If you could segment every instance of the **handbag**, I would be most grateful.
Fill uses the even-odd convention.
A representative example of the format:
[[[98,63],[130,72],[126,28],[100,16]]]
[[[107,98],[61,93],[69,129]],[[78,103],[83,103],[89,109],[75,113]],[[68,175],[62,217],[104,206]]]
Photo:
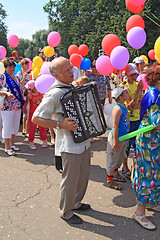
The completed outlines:
[[[0,96],[0,108],[3,108],[4,100],[6,96],[7,95],[2,95],[4,96]],[[1,90],[0,91],[2,91],[7,92],[7,88],[5,87],[4,86],[6,82],[6,77],[7,76],[3,75],[4,77],[3,86]]]

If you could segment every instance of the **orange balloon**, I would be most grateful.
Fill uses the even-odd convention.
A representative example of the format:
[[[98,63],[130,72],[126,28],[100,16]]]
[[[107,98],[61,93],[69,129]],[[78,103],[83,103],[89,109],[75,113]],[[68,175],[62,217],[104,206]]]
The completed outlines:
[[[71,55],[70,58],[70,62],[71,62],[73,66],[78,67],[81,65],[81,60],[82,62],[81,57],[79,54],[75,53]]]
[[[79,54],[79,49],[77,45],[70,45],[68,49],[68,53],[70,56],[75,53]]]
[[[87,45],[85,44],[83,44],[79,46],[79,51],[80,55],[84,57],[85,56],[88,54],[89,49]]]
[[[121,72],[125,71],[126,67],[127,69],[128,63],[123,69],[119,70],[118,70],[114,68],[113,72],[116,73],[123,73]]]
[[[121,45],[120,39],[119,39],[117,35],[113,34],[109,34],[105,36],[102,41],[102,48],[105,53],[106,53],[109,57],[111,53],[114,48]]]
[[[155,60],[155,53],[154,49],[152,49],[148,52],[148,56],[151,60]]]
[[[131,28],[136,27],[140,27],[144,29],[145,27],[145,23],[142,17],[138,15],[133,15],[127,20],[126,27],[127,33]]]
[[[130,0],[126,0],[126,6],[128,9],[130,11],[134,13],[141,13],[143,11],[144,5],[140,6],[136,6],[131,3]]]

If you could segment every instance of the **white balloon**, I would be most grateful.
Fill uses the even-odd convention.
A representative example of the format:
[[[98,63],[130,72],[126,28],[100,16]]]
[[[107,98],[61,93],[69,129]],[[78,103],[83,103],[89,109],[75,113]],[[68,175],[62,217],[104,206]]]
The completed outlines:
[[[2,74],[6,71],[5,70],[4,66],[2,62],[0,62],[0,74]]]
[[[108,127],[108,128],[112,129],[113,125],[113,119],[112,115],[110,116],[108,116],[107,119],[106,123]]]
[[[113,114],[112,113],[113,107],[111,104],[105,104],[104,107],[104,111],[103,109],[104,113],[104,114],[109,115]]]

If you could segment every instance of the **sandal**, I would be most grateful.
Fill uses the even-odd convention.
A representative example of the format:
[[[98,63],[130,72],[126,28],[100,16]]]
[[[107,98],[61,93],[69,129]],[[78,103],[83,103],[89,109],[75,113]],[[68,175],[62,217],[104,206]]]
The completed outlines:
[[[122,168],[122,173],[125,177],[126,179],[131,180],[131,171],[129,169],[125,170]]]
[[[37,148],[34,144],[34,142],[30,142],[29,144],[29,148],[32,150],[36,150]]]
[[[140,216],[135,215],[137,214],[135,213],[132,217],[135,221],[139,223],[141,226],[147,229],[152,230],[156,229],[156,227],[151,221],[143,222],[142,219],[147,216],[144,215]]]
[[[113,174],[113,180],[116,181],[122,182],[126,182],[126,179],[122,176],[118,173],[120,172]]]
[[[120,190],[122,186],[120,186],[122,185],[114,181],[109,181],[111,182],[107,182],[108,187],[116,190]]]
[[[10,156],[13,156],[17,154],[11,149],[8,150],[4,150],[6,151],[4,152]]]
[[[48,145],[46,140],[44,140],[43,143],[42,148],[46,148]]]
[[[20,148],[17,147],[13,145],[14,146],[9,147],[15,151],[20,151]]]
[[[150,206],[152,207],[146,206],[147,209],[152,210],[159,212],[160,212],[160,205],[155,205],[157,206]]]

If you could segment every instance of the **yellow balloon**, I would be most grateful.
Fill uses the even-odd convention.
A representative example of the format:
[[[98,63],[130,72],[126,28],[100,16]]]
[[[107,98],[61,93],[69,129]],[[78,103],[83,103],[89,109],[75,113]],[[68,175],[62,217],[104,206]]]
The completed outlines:
[[[139,56],[147,63],[148,63],[148,58],[144,55]]]
[[[32,69],[32,71],[36,68],[34,62],[32,65],[31,71]]]
[[[41,57],[37,56],[33,58],[33,64],[34,64],[36,68],[40,68],[41,67],[43,63],[43,59]]]
[[[33,71],[33,75],[36,79],[37,78],[40,72],[40,68],[35,68]]]
[[[0,74],[2,74],[6,71],[5,70],[4,66],[2,62],[0,62]]]
[[[154,48],[155,54],[158,60],[159,59],[160,59],[160,36],[159,36],[155,43]],[[158,61],[158,62],[159,62],[160,61]]]
[[[52,57],[55,53],[54,48],[50,46],[48,46],[44,48],[44,55],[47,57]]]
[[[159,64],[160,62],[160,57],[156,57],[158,62]]]

